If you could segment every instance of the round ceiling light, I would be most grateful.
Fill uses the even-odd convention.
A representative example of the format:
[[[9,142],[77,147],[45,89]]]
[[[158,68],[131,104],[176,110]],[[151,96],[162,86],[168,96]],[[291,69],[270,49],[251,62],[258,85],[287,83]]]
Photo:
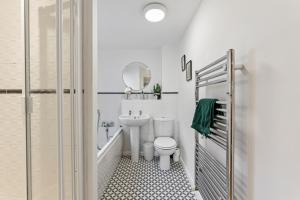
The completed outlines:
[[[157,3],[150,3],[145,7],[144,12],[145,18],[150,22],[159,22],[163,20],[165,18],[166,14],[166,8],[163,4]]]

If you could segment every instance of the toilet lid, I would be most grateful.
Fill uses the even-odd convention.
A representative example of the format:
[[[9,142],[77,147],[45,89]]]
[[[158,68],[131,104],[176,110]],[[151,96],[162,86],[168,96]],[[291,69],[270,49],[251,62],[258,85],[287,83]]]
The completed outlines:
[[[177,145],[175,140],[169,137],[159,137],[154,141],[154,145],[159,148],[164,149],[171,149],[176,147],[176,145]]]

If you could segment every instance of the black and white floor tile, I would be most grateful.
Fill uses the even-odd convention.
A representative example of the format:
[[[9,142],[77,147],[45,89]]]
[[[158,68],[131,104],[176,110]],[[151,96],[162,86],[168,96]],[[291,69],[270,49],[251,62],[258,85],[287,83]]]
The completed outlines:
[[[130,157],[122,157],[120,163],[110,181],[101,199],[102,200],[194,200],[194,196],[190,185],[181,163],[172,163],[171,169],[167,171],[160,170],[159,166],[159,162],[158,158],[150,162],[146,161],[141,158],[138,163],[131,162]]]

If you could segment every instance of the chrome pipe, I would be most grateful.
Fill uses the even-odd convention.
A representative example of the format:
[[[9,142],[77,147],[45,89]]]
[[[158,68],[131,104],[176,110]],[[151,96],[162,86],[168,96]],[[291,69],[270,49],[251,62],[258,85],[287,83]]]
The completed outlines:
[[[196,180],[195,178],[196,184],[196,185],[200,186],[198,187],[202,196],[208,200],[216,199],[214,198],[216,197],[211,195],[213,194],[209,191],[212,190],[210,186],[208,189],[206,181],[204,179],[203,173],[205,173],[204,168],[208,166],[210,166],[207,168],[210,168],[217,172],[221,176],[219,176],[218,180],[220,180],[220,183],[223,183],[223,187],[227,188],[226,187],[226,178],[224,174],[220,172],[218,168],[215,167],[217,166],[213,164],[209,164],[211,161],[210,157],[206,159],[205,157],[210,155],[205,153],[204,152],[205,150],[203,149],[203,153],[200,146],[200,144],[196,144],[199,145],[199,152],[198,150],[196,154],[197,160],[195,161],[199,164],[195,166],[196,172]]]
[[[214,122],[213,126],[220,129],[220,130],[224,130],[222,131],[226,132],[227,135],[227,127],[225,123],[219,122]]]
[[[201,179],[201,175],[198,175],[196,179],[197,186],[198,185],[200,185],[199,190],[201,194],[201,196],[202,196],[204,200],[209,200],[211,199],[207,193],[207,191],[205,189],[205,184],[204,186]]]
[[[225,147],[227,146],[227,139],[225,139],[216,134],[213,133],[212,132],[209,136],[216,140]]]
[[[235,60],[234,50],[230,49],[227,54],[228,60],[228,93],[227,91],[228,96],[227,113],[228,113],[227,118],[228,118],[227,123],[228,132],[227,147],[227,156],[226,160],[227,168],[227,178],[228,196],[228,200],[234,200],[234,127],[235,111],[234,107],[235,103],[235,91],[234,87],[235,79],[235,64],[234,60]]]
[[[224,79],[220,79],[218,80],[212,81],[202,84],[198,84],[197,83],[196,88],[207,86],[215,85],[220,83],[224,83],[227,82],[227,78],[222,78]]]
[[[206,173],[202,173],[204,181],[205,181],[207,186],[208,186],[209,190],[214,197],[214,199],[219,199],[220,197],[219,193],[218,192],[215,188],[215,186],[211,178],[207,176],[207,171]]]
[[[70,81],[71,81],[70,88],[71,111],[71,171],[72,187],[71,196],[72,200],[76,200],[78,199],[76,191],[77,187],[77,175],[76,171],[77,171],[76,165],[77,161],[76,154],[76,135],[77,131],[76,126],[76,114],[77,116],[76,107],[76,101],[75,97],[76,85],[76,69],[75,62],[76,64],[75,51],[76,42],[75,39],[75,32],[76,34],[75,25],[76,22],[75,17],[76,6],[75,0],[70,0],[70,76],[71,74]]]
[[[208,166],[204,165],[204,168],[206,169],[202,169],[203,173],[202,173],[205,178],[212,181],[210,181],[210,182],[213,188],[214,188],[215,185],[216,187],[216,189],[212,189],[212,190],[216,190],[218,192],[216,193],[222,194],[223,197],[225,197],[227,196],[227,192],[226,181],[224,182],[219,182],[221,181],[212,170],[209,169]]]
[[[25,124],[26,128],[26,190],[27,200],[32,200],[32,164],[31,143],[31,123],[32,101],[31,96],[30,89],[31,91],[30,80],[30,4],[29,0],[25,0],[24,3],[24,36],[25,42],[24,40],[25,52],[25,104],[25,108],[26,120]]]
[[[199,151],[208,158],[207,161],[208,162],[210,163],[210,167],[211,166],[218,171],[219,174],[223,176],[222,177],[225,181],[226,177],[226,168],[218,161],[213,157],[201,146],[200,148],[199,146]]]
[[[205,158],[203,156],[201,160],[200,158],[200,162],[201,162],[203,166],[202,171],[204,171],[206,169],[209,173],[210,174],[212,179],[214,179],[214,184],[216,184],[220,193],[225,194],[224,196],[226,196],[227,191],[225,190],[227,189],[226,186],[226,179],[222,179],[222,177],[218,176],[217,172],[213,170],[215,169],[207,163]],[[204,172],[203,174],[205,174]]]
[[[211,169],[209,165],[208,167],[202,159],[200,159],[200,163],[201,161],[203,165],[202,171],[203,169],[203,171],[202,175],[206,178],[212,187],[213,189],[211,190],[215,191],[216,194],[219,200],[220,196],[219,194],[221,194],[224,200],[227,194],[226,189],[226,181],[225,184],[225,185],[222,186],[221,183],[224,183],[224,182],[220,181]],[[216,188],[214,187],[215,185],[216,187]]]
[[[228,118],[228,117],[220,115],[216,115],[215,117],[223,120],[227,120]]]
[[[222,57],[213,62],[205,67],[201,69],[196,71],[195,73],[198,74],[201,72],[206,70],[221,62],[226,60],[227,58],[226,54],[225,56]]]
[[[197,83],[202,83],[200,82],[208,81],[212,79],[218,78],[218,77],[226,75],[228,73],[225,71],[221,72],[219,72],[214,74],[210,76],[204,77],[205,78],[200,77],[197,81]]]
[[[220,112],[226,113],[228,111],[225,109],[219,108],[215,109]]]
[[[227,105],[227,102],[225,101],[217,101],[216,104]]]
[[[200,175],[201,179],[202,187],[207,189],[203,190],[206,192],[207,196],[209,196],[209,198],[207,199],[211,200],[215,199],[215,197],[212,193],[210,189],[210,187],[208,190],[208,185],[206,180],[205,180],[204,176],[201,175],[203,174]]]
[[[221,123],[226,123],[226,120],[216,118],[212,119],[216,122]]]
[[[220,70],[224,68],[224,71],[226,71],[226,64],[228,63],[223,63],[211,69],[207,70],[204,71],[198,74],[197,77],[200,78],[204,76],[212,73],[213,72]]]
[[[217,130],[221,132],[221,133],[224,132],[224,134],[227,138],[226,134],[227,136],[227,127],[222,126],[220,122],[215,121],[212,126],[211,128]]]
[[[64,200],[64,153],[63,146],[64,148],[63,131],[63,118],[64,120],[63,113],[63,75],[62,77],[63,71],[63,50],[62,52],[63,46],[63,1],[61,0],[56,0],[56,56],[57,78],[57,112],[58,134],[58,187],[58,199],[60,200]]]
[[[226,106],[227,104],[227,102],[225,101],[216,101],[216,104],[223,105],[221,106]],[[196,102],[197,104],[199,100],[196,100]],[[226,111],[227,111],[227,110],[226,109]]]
[[[225,143],[227,140],[227,134],[222,133],[219,131],[213,128],[210,129],[211,134],[213,134],[221,138],[221,141],[222,139]]]
[[[217,134],[211,131],[210,135],[208,136],[211,138],[212,138],[220,143],[224,146],[226,147],[227,145],[227,139],[225,139]]]
[[[221,129],[225,127],[217,128],[219,127],[214,127],[214,125],[218,126],[220,126],[215,123],[214,123],[212,127],[209,129],[214,133],[215,133],[219,135],[221,135],[225,137],[226,137],[227,133],[227,130],[223,130]]]
[[[226,149],[226,144],[225,144],[221,141],[216,138],[215,136],[211,135],[209,135],[208,138],[214,141],[215,144],[219,145],[222,149],[226,150],[227,148]]]

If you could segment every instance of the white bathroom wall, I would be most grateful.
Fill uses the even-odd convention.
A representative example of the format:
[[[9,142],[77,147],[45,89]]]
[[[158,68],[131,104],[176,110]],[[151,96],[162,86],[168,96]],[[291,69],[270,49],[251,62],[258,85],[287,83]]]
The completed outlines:
[[[179,54],[177,50],[176,46],[166,46],[162,47],[162,90],[166,92],[178,92],[179,83],[178,79],[178,75],[181,71],[177,70],[182,68],[177,64],[181,62],[180,61]]]
[[[99,83],[98,81],[99,87],[99,91],[104,92],[124,92],[125,86],[122,77],[122,72],[126,65],[132,62],[137,62],[135,61],[141,62],[145,64],[150,68],[151,72],[151,80],[148,86],[144,90],[145,92],[149,92],[152,90],[152,86],[156,83],[161,84],[162,80],[162,68],[161,49],[100,49],[99,58]]]
[[[151,92],[152,88],[155,83],[162,84],[162,68],[161,49],[100,49],[99,54],[99,67],[98,92],[124,92],[125,87],[122,77],[122,71],[126,65],[132,62],[138,61],[146,64],[151,70],[151,81],[148,87],[145,88],[144,92]],[[119,125],[118,117],[121,112],[121,101],[123,98],[123,94],[98,94],[98,106],[101,112],[101,120],[108,121],[114,121],[117,128]]]
[[[208,64],[224,54],[230,48],[236,49],[236,62],[245,64],[246,71],[236,73],[236,115],[236,191],[238,199],[261,200],[271,199],[276,200],[288,199],[293,200],[299,199],[300,159],[299,153],[300,129],[298,124],[300,108],[298,101],[300,94],[298,87],[300,70],[298,58],[300,57],[299,45],[300,25],[300,2],[296,0],[289,0],[285,1],[273,0],[260,1],[256,0],[248,1],[230,0],[226,1],[208,0],[203,0],[197,13],[179,45],[179,55],[186,54],[188,59],[193,59],[193,72]],[[184,73],[179,73],[179,92],[178,107],[181,145],[184,161],[190,174],[194,175],[194,131],[190,127],[194,111],[194,81],[186,82]],[[201,97],[210,97],[216,94],[213,88],[201,91]],[[214,154],[220,152],[215,148],[211,148]]]

